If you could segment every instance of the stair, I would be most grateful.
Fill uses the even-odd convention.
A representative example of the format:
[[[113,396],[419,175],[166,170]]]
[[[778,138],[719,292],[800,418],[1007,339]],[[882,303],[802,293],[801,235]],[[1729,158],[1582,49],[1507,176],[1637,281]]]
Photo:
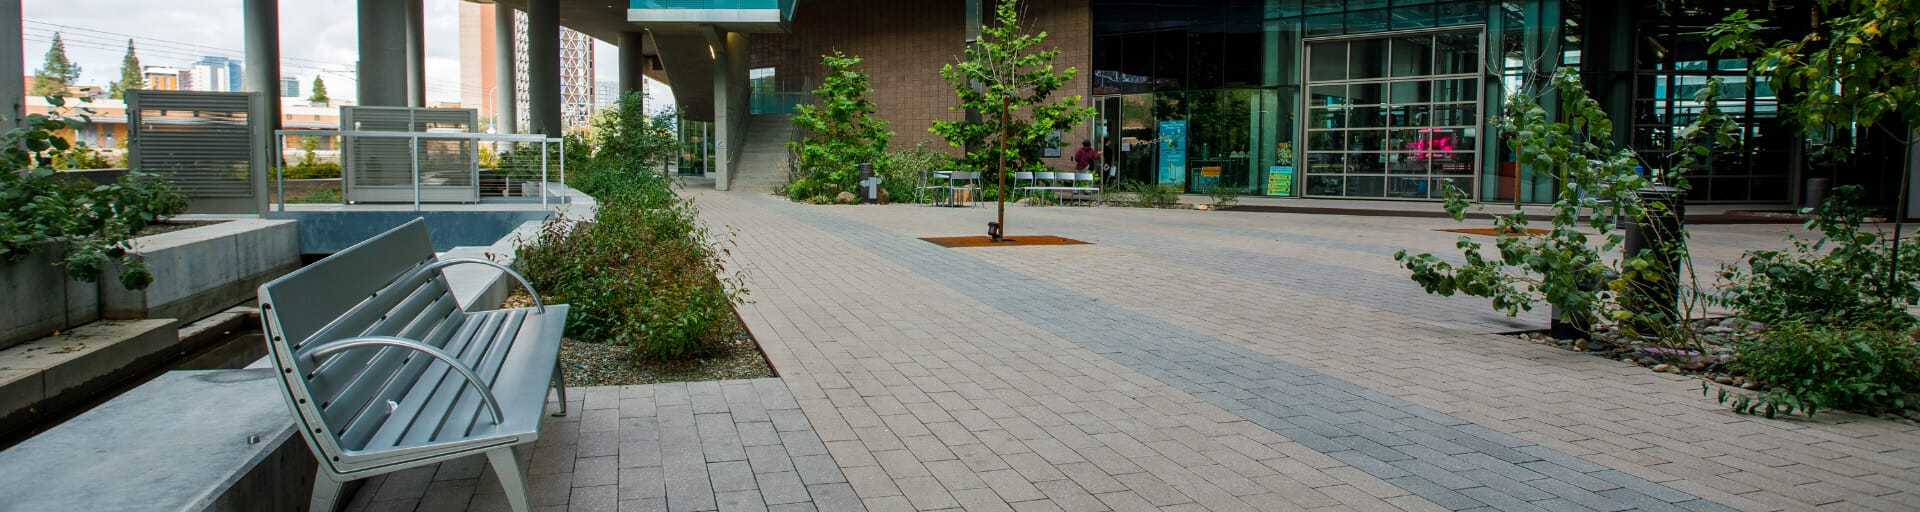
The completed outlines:
[[[731,181],[731,190],[761,194],[769,193],[776,187],[787,182],[787,150],[785,146],[793,132],[791,116],[782,114],[750,115],[747,122],[746,141],[739,155]]]

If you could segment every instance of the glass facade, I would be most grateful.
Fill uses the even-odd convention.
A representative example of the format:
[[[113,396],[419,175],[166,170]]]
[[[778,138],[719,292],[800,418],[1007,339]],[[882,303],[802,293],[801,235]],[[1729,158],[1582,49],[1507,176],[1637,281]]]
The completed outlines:
[[[1703,28],[1731,9],[1760,5],[1759,0],[1700,0],[1654,3],[1559,0],[1092,0],[1094,134],[1118,179],[1167,183],[1195,193],[1225,185],[1258,195],[1433,200],[1450,184],[1483,201],[1550,202],[1556,186],[1552,174],[1519,167],[1490,124],[1507,96],[1524,90],[1537,94],[1557,67],[1579,66],[1589,88],[1615,118],[1618,142],[1632,145],[1653,169],[1672,165],[1673,139],[1702,107],[1692,96],[1711,77],[1727,81],[1720,107],[1742,125],[1747,144],[1717,153],[1690,176],[1696,202],[1784,202],[1792,197],[1800,148],[1792,131],[1780,124],[1774,91],[1745,79],[1746,62],[1708,57]]]

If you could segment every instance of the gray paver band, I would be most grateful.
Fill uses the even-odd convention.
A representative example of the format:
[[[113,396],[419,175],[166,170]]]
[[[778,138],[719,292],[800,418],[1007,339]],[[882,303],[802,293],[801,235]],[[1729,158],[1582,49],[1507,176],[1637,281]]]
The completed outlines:
[[[886,258],[955,291],[1236,414],[1252,422],[1445,507],[1461,510],[1485,507],[1506,510],[1732,510],[1727,507],[1261,353],[1093,299],[1082,294],[1028,278],[966,254],[868,226],[852,220],[767,198],[757,198],[750,203],[774,210]],[[1577,474],[1581,485],[1565,485],[1564,479]]]

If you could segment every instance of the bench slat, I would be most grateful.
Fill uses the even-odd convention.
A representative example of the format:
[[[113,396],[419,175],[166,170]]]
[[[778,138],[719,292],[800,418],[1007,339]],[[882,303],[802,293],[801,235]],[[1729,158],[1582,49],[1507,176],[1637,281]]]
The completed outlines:
[[[408,351],[397,349],[357,350],[338,354],[323,362],[312,361],[310,354],[321,347],[322,343],[308,343],[295,350],[296,360],[305,363],[308,389],[325,410],[331,409],[331,404],[345,404],[355,409],[362,407],[365,395],[354,395],[354,389],[379,385],[369,379],[384,376],[393,371],[397,363],[389,354],[399,354],[402,359],[411,355]],[[406,284],[397,284],[382,291],[374,298],[358,306],[345,317],[330,324],[315,334],[314,339],[332,340],[357,336],[386,335],[417,339],[420,333],[404,331],[419,310],[424,309],[434,301],[444,300],[446,293],[431,286],[407,289],[400,288]],[[326,415],[328,425],[336,430],[342,428],[352,417],[346,413],[329,410]],[[330,367],[339,367],[342,371],[334,371]]]
[[[345,431],[378,405],[384,415],[384,403],[377,404],[379,390],[389,388],[396,382],[406,382],[406,376],[400,373],[404,365],[416,355],[411,351],[395,348],[355,350],[337,355],[319,365],[313,378],[309,379],[309,389],[320,402],[329,426],[336,431]],[[356,336],[394,336],[421,341],[429,345],[439,345],[444,341],[429,339],[431,326],[415,322],[419,317],[434,309],[445,311],[458,309],[451,294],[433,295],[431,287],[417,291],[386,319],[361,332],[341,334],[341,338]],[[356,352],[370,353],[372,358],[359,357]],[[333,375],[352,375],[343,381]],[[309,349],[322,346],[316,342]]]
[[[420,428],[437,429],[444,421],[444,412],[460,393],[471,393],[466,380],[443,365],[436,365],[419,376],[417,383],[400,402],[401,406],[393,415],[397,418],[407,418],[407,421],[390,421],[379,429],[365,444],[369,449],[395,447],[408,430]],[[463,316],[462,324],[444,349],[472,369],[487,350],[483,343],[493,338],[483,334],[491,331],[504,317],[504,312],[488,312]]]
[[[288,342],[297,345],[406,271],[435,258],[425,222],[414,221],[406,224],[342,251],[328,258],[262,286],[263,290],[271,293],[275,307],[287,313],[278,315],[278,327]]]
[[[408,361],[394,372],[392,379],[376,391],[366,400],[369,414],[365,412],[342,430],[339,437],[343,446],[358,449],[370,447],[366,440],[397,414],[390,410],[387,402],[392,401],[397,406],[417,383],[421,375],[432,367],[446,368],[434,359],[418,353],[410,353]],[[458,332],[463,315],[453,304],[453,296],[447,295],[434,308],[429,308],[422,320],[432,319],[432,322],[420,322],[403,332],[414,334],[420,329],[432,329],[413,336],[404,336],[437,347],[444,345]]]
[[[497,328],[490,332],[481,332],[476,335],[486,337],[485,348],[479,363],[472,367],[475,372],[498,396],[503,368],[513,357],[520,357],[514,352],[522,350],[518,343],[533,344],[527,339],[515,339],[529,315],[526,309],[507,310]],[[402,445],[434,442],[439,440],[463,438],[473,434],[478,429],[492,429],[491,419],[484,410],[484,404],[477,394],[463,388],[454,398],[451,406],[445,408],[445,420],[438,428],[430,429],[421,428],[411,430],[401,440]]]

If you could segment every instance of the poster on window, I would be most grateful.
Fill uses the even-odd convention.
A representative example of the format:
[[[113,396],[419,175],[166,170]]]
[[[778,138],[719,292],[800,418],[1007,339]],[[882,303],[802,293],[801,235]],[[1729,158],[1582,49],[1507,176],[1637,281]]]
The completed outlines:
[[[1187,131],[1188,125],[1186,120],[1164,120],[1159,122],[1159,151],[1160,163],[1157,182],[1164,184],[1182,184],[1186,173],[1187,139]]]
[[[1293,181],[1294,167],[1289,165],[1285,166],[1276,165],[1269,167],[1268,186],[1266,195],[1287,197],[1292,196],[1291,187]]]

